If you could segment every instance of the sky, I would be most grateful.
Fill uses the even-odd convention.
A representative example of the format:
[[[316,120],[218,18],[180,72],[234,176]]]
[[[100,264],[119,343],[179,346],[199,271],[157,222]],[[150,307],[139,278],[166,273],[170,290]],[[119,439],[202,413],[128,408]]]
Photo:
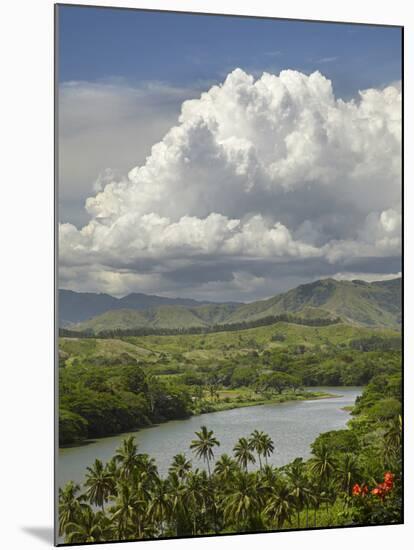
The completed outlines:
[[[376,280],[397,276],[401,269],[401,41],[399,28],[211,16],[63,6],[59,8],[58,52],[59,108],[58,126],[59,154],[60,287],[74,290],[104,292],[119,296],[135,291],[218,301],[262,299],[309,281],[325,277]]]

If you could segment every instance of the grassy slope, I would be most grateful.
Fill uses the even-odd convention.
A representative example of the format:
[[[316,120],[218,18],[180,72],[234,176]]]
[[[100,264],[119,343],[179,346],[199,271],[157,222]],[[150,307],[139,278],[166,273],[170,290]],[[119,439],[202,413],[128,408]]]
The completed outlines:
[[[294,313],[301,312],[310,308],[317,308],[319,313],[321,309],[333,316],[338,316],[349,322],[362,325],[398,328],[401,314],[401,284],[399,280],[371,284],[360,281],[337,281],[333,279],[327,279],[300,286],[284,294],[276,296],[268,300],[248,304],[239,308],[228,318],[227,322],[236,322],[244,320],[253,320],[270,315],[276,315],[287,312]]]
[[[112,358],[122,354],[127,354],[136,360],[155,360],[160,353],[172,354],[176,353],[183,354],[187,359],[196,361],[200,359],[220,359],[225,355],[229,357],[246,354],[256,349],[257,345],[267,348],[303,345],[306,346],[347,343],[351,340],[370,336],[377,334],[385,337],[398,335],[395,331],[387,329],[374,329],[344,324],[338,324],[321,327],[315,327],[285,323],[277,323],[272,325],[237,331],[212,333],[200,335],[189,335],[128,337],[120,339],[82,339],[60,338],[60,349],[72,357],[87,359],[106,356]],[[284,342],[271,341],[275,335],[283,335]]]
[[[189,308],[184,306],[167,306],[139,311],[126,309],[109,311],[72,327],[75,330],[91,330],[96,334],[104,330],[146,328],[186,328],[205,327],[217,324],[227,324],[253,321],[266,317],[288,313],[305,318],[340,318],[349,323],[362,326],[383,327],[399,329],[401,314],[401,279],[383,282],[367,283],[360,281],[337,281],[330,278],[298,287],[288,292],[269,299],[240,306],[221,304],[214,304]]]

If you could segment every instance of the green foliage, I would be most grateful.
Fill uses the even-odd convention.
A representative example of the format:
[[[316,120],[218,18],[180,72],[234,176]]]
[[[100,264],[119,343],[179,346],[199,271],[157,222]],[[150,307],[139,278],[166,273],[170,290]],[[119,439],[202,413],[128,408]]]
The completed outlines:
[[[376,409],[371,398],[374,391],[380,403],[394,398],[385,397],[387,391],[398,386],[395,375],[391,375],[381,391],[377,380],[368,386],[360,400],[355,417],[369,417],[369,424],[351,424],[349,429],[329,432],[320,435],[312,445],[313,456],[306,462],[298,458],[280,469],[263,463],[274,451],[275,445],[268,435],[256,430],[248,437],[242,437],[234,444],[233,457],[223,454],[211,468],[219,443],[212,430],[202,426],[189,448],[206,463],[208,472],[194,468],[184,454],[175,455],[166,478],[159,477],[154,460],[139,451],[133,437],[124,440],[111,460],[105,465],[98,460],[88,468],[83,489],[71,482],[59,490],[59,526],[66,543],[95,542],[258,531],[307,527],[321,527],[345,525],[379,525],[401,523],[402,503],[401,468],[401,416],[395,415],[386,421],[371,412]],[[101,508],[97,512],[90,505]]]

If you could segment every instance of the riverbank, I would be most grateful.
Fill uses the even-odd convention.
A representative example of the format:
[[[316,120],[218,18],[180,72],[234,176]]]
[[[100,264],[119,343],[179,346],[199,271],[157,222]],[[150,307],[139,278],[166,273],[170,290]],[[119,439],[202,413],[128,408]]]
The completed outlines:
[[[311,394],[326,394],[324,398],[302,398],[283,403],[251,404],[226,410],[191,416],[186,419],[174,420],[142,429],[89,441],[85,444],[79,446],[60,449],[58,461],[58,483],[61,487],[68,481],[83,482],[86,468],[98,458],[104,463],[108,462],[127,435],[135,437],[139,452],[146,453],[155,458],[160,476],[166,476],[174,456],[179,453],[184,452],[195,468],[206,468],[203,459],[199,459],[188,449],[195,433],[204,425],[215,433],[220,441],[220,447],[216,456],[226,453],[231,456],[235,445],[240,437],[247,437],[256,429],[267,432],[275,442],[275,451],[269,459],[269,464],[281,467],[300,455],[305,459],[310,456],[310,446],[319,434],[333,430],[344,429],[349,419],[349,414],[341,409],[346,406],[354,404],[356,397],[362,393],[362,388],[356,387],[318,388]],[[327,398],[328,394],[336,398]]]
[[[272,405],[300,401],[304,401],[334,398],[340,397],[340,395],[326,392],[318,391],[287,392],[267,398],[260,397],[248,388],[240,388],[236,390],[223,390],[218,392],[218,398],[203,399],[196,403],[189,418],[196,417],[206,413],[220,412],[235,409],[265,405]],[[109,437],[120,436],[131,431],[126,432],[115,432],[110,434],[106,434],[101,437],[95,437],[81,440],[68,444],[59,446],[60,449],[67,449],[80,447]],[[135,433],[170,422],[175,420],[167,419],[166,420],[146,425],[137,426],[134,430]]]
[[[259,397],[251,397],[252,392],[245,397],[239,390],[237,398],[227,398],[216,400],[212,399],[205,402],[195,409],[193,415],[199,415],[207,413],[223,411],[247,407],[263,405],[269,405],[299,401],[333,398],[340,397],[336,394],[324,392],[314,392],[308,391],[283,393],[278,395],[267,398]],[[230,394],[230,391],[225,392]]]

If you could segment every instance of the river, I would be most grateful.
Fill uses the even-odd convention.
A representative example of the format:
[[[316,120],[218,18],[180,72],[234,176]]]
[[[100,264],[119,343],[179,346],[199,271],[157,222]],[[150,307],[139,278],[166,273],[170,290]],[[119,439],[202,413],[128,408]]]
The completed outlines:
[[[334,398],[255,406],[204,414],[184,420],[170,421],[166,423],[126,434],[101,438],[80,446],[59,450],[57,478],[60,487],[70,480],[82,483],[86,468],[98,458],[105,462],[111,458],[123,439],[129,435],[135,435],[139,452],[148,454],[155,458],[161,475],[166,475],[172,458],[175,454],[183,452],[192,459],[193,465],[203,467],[203,463],[194,458],[189,448],[190,442],[195,438],[194,432],[199,430],[202,425],[213,431],[220,442],[220,447],[214,449],[216,456],[225,453],[231,454],[233,446],[240,437],[247,436],[255,429],[269,433],[275,444],[275,451],[268,462],[279,467],[298,457],[308,458],[310,454],[310,444],[322,432],[344,428],[349,418],[349,412],[343,410],[344,407],[354,404],[356,397],[362,393],[362,387],[324,387],[319,389],[338,396]]]

